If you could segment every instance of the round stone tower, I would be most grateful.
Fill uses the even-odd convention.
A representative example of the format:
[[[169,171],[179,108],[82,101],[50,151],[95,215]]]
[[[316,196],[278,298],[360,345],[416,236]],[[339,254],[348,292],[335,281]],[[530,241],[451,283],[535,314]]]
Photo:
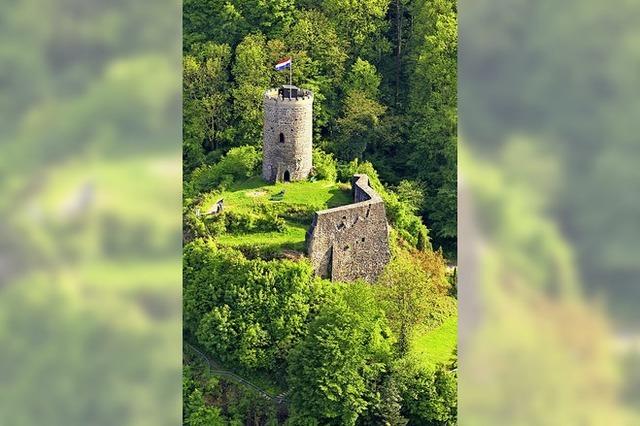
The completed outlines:
[[[312,170],[312,116],[313,92],[292,86],[286,85],[278,89],[269,89],[264,96],[263,162],[262,177],[268,182],[305,180]]]

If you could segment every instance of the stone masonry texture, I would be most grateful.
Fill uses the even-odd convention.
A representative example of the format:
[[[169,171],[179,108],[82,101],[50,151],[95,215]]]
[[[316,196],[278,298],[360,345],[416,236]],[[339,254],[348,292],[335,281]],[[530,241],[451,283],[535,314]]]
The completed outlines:
[[[278,181],[295,181],[307,179],[312,168],[312,138],[313,92],[302,90],[302,96],[290,99],[279,96],[277,89],[269,89],[264,96],[263,158],[262,175],[264,180],[271,183]]]
[[[337,281],[353,281],[360,278],[373,283],[390,260],[389,238],[384,203],[380,197],[369,185],[369,179],[365,174],[353,175],[352,182],[354,204],[316,212],[311,226],[306,235],[307,253],[317,275]]]

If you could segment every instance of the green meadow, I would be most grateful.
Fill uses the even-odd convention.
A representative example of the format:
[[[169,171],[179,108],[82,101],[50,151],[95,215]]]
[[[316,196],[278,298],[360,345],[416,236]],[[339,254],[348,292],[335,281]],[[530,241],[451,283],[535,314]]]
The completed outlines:
[[[338,183],[325,180],[267,184],[259,177],[252,177],[242,182],[236,183],[223,192],[212,193],[207,196],[201,206],[201,213],[209,212],[218,200],[224,200],[224,212],[252,214],[261,206],[272,206],[279,211],[286,224],[286,228],[281,232],[274,231],[268,232],[227,232],[215,238],[220,245],[232,247],[277,247],[300,251],[304,250],[305,234],[310,225],[311,212],[335,207],[351,203],[352,199],[349,184]],[[286,213],[293,210],[308,212],[301,218],[299,214],[294,217]]]
[[[430,368],[442,363],[448,363],[452,356],[457,344],[457,328],[458,316],[454,315],[445,320],[441,325],[434,329],[419,328],[415,333],[411,343],[411,353],[422,365]]]

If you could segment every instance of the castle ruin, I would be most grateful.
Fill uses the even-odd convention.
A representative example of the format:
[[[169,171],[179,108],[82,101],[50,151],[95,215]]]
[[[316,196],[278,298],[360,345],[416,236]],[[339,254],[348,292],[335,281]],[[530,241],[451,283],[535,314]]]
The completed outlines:
[[[354,203],[352,204],[315,212],[312,224],[306,235],[307,253],[317,275],[337,281],[352,281],[360,278],[373,283],[391,258],[389,246],[388,227],[383,199],[370,187],[367,175],[357,174],[352,177],[352,191]]]
[[[313,92],[292,86],[286,85],[278,89],[269,89],[264,96],[263,156],[262,175],[264,180],[271,183],[304,180],[309,176],[312,168],[312,118]]]
[[[306,235],[307,254],[317,275],[337,281],[352,281],[358,279],[374,282],[390,259],[388,227],[383,199],[370,187],[367,175],[353,175],[352,183],[353,204],[315,212],[312,223]],[[271,183],[305,180],[312,171],[312,120],[313,92],[285,84],[280,89],[269,89],[264,96],[263,158],[262,175],[264,180]]]

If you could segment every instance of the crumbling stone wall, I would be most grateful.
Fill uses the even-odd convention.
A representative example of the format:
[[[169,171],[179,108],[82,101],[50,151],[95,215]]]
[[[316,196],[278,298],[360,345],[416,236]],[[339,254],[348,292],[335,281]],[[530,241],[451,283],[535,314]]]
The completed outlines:
[[[352,190],[354,198],[354,204],[316,212],[306,237],[307,253],[317,275],[339,281],[351,281],[360,278],[373,283],[390,259],[388,228],[384,204],[381,198],[369,185],[369,180],[366,175],[360,174],[352,177]]]
[[[278,95],[278,89],[269,89],[264,96],[263,156],[262,175],[264,180],[271,183],[278,181],[294,181],[306,179],[311,172],[312,164],[312,119],[313,93],[307,90],[302,90],[297,98],[284,98]]]

